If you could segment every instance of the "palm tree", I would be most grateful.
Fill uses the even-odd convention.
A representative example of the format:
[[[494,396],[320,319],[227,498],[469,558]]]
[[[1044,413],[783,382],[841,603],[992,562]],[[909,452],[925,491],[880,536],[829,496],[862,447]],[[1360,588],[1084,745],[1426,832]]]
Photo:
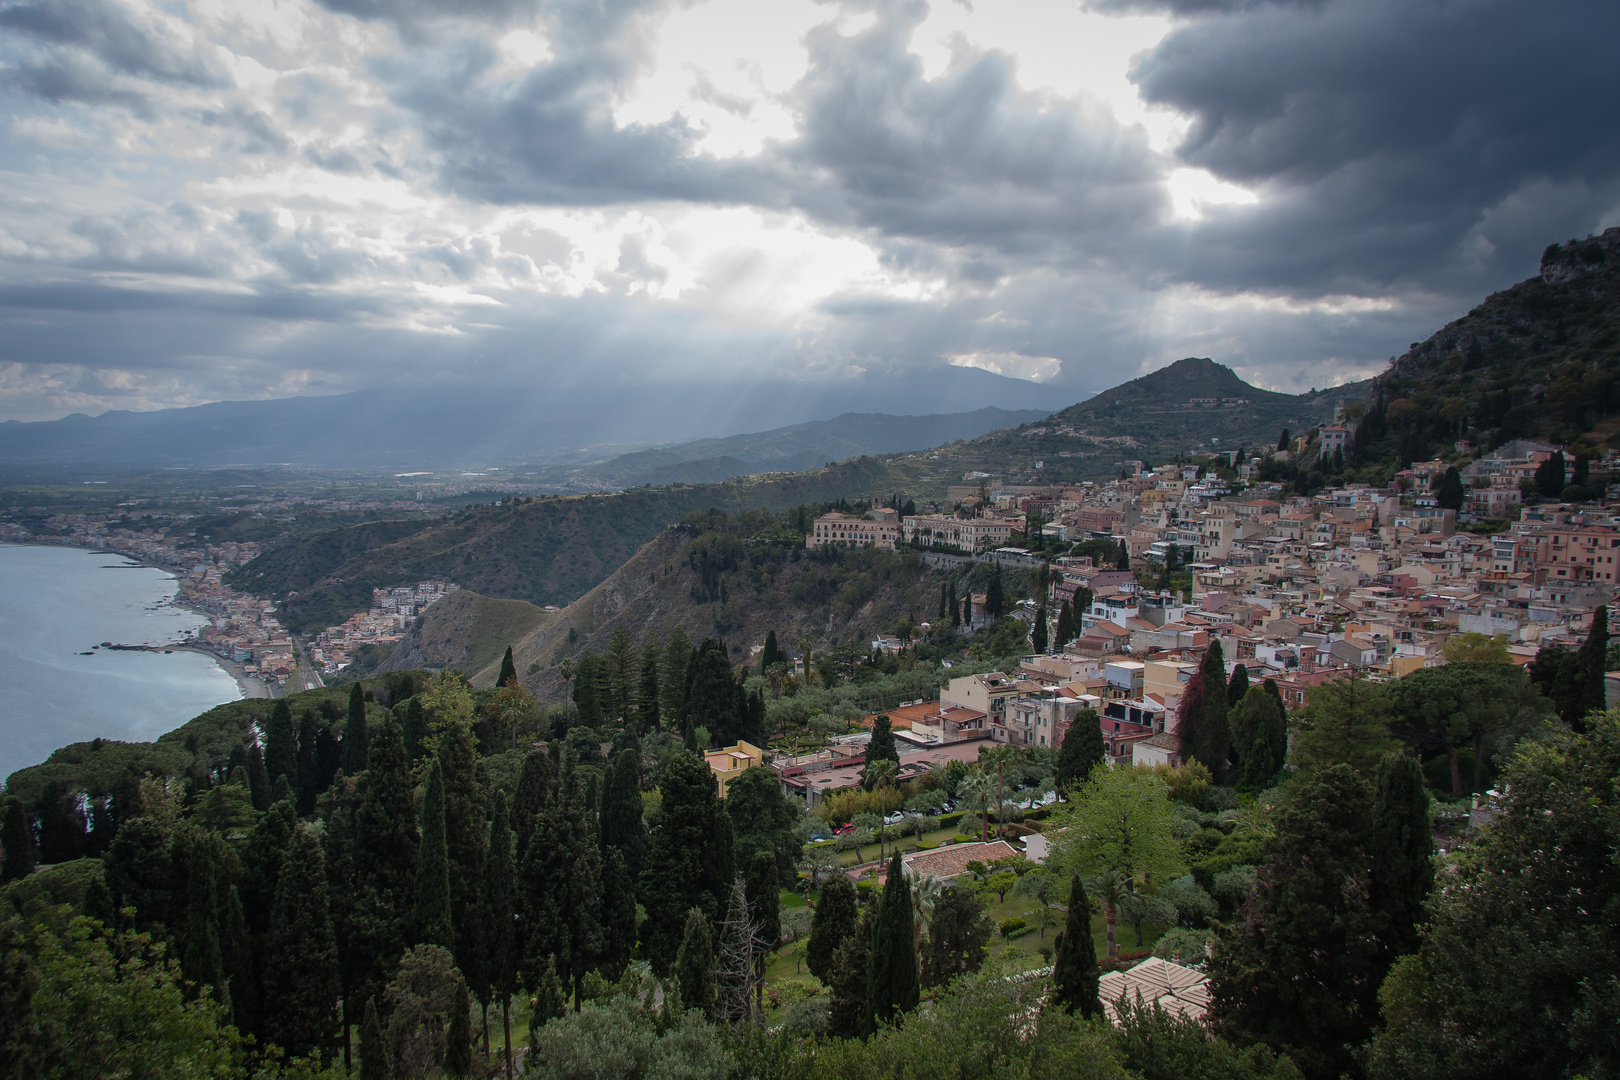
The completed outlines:
[[[988,813],[993,802],[997,784],[994,777],[984,771],[975,771],[961,781],[957,790],[965,803],[968,812],[981,812],[981,842],[987,841],[988,825]]]
[[[914,912],[914,947],[918,960],[920,977],[922,953],[921,944],[924,926],[930,924],[935,904],[944,887],[944,882],[933,874],[927,874],[910,881],[911,895]]]
[[[884,758],[873,762],[866,767],[862,778],[869,789],[877,789],[880,794],[880,819],[879,826],[880,860],[884,855],[884,838],[886,834],[886,825],[882,820],[886,815],[886,795],[888,789],[898,774],[898,764],[891,759]]]
[[[1107,955],[1111,958],[1117,958],[1116,928],[1120,906],[1132,902],[1133,892],[1127,879],[1117,871],[1109,871],[1086,880],[1085,885],[1089,895],[1098,899],[1101,905],[1106,927]]]

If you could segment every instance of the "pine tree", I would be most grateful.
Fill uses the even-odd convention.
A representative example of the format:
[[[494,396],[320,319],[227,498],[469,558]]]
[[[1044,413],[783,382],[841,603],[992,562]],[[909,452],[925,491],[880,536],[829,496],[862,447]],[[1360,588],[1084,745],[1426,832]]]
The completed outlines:
[[[915,947],[914,916],[909,885],[904,873],[900,854],[896,852],[892,859],[873,924],[867,986],[868,1010],[876,1025],[897,1025],[919,1002],[918,960]]]
[[[508,645],[504,652],[495,686],[498,688],[505,687],[517,679],[512,647]]]
[[[628,872],[622,849],[608,846],[602,858],[602,930],[601,971],[611,981],[618,981],[629,962],[636,942],[637,919],[634,880]]]
[[[1248,790],[1260,790],[1267,786],[1283,763],[1286,752],[1286,719],[1278,696],[1262,687],[1252,687],[1229,713],[1229,724],[1232,746],[1238,757],[1238,764],[1232,777],[1233,783]]]
[[[698,1009],[710,1018],[714,1015],[717,993],[715,974],[715,952],[710,917],[696,907],[688,911],[679,948],[674,960],[673,973],[683,1009]]]
[[[416,888],[416,865],[420,840],[413,787],[401,726],[391,713],[386,713],[369,751],[364,795],[354,814],[352,854],[354,889],[345,932],[350,985],[345,989],[357,1002],[382,992],[394,964],[410,943],[413,932],[411,920]]]
[[[366,704],[360,681],[356,681],[351,687],[343,743],[343,771],[351,778],[367,770],[369,761]]]
[[[558,975],[554,958],[548,957],[539,970],[536,993],[530,1018],[531,1050],[535,1045],[535,1034],[549,1021],[563,1017],[567,1012],[567,994]]]
[[[222,844],[215,833],[196,833],[191,837],[186,865],[187,887],[187,916],[182,954],[182,970],[198,993],[209,992],[227,1012],[230,1008],[230,995],[221,952],[219,916],[221,908],[217,888],[219,868],[216,864],[213,843]]]
[[[1241,663],[1236,663],[1233,668],[1230,679],[1227,685],[1227,703],[1229,708],[1236,707],[1243,699],[1250,687],[1249,675],[1247,666]]]
[[[646,863],[639,882],[639,891],[647,917],[641,928],[642,951],[658,976],[666,975],[674,961],[688,913],[695,906],[713,923],[723,910],[725,890],[734,873],[731,822],[719,802],[713,777],[704,761],[690,751],[674,751],[666,761],[660,785],[663,798],[658,829],[649,838]]]
[[[600,821],[601,842],[605,853],[610,848],[620,852],[632,883],[638,880],[645,861],[646,837],[640,788],[641,757],[638,743],[619,751],[610,767],[603,794]]]
[[[1430,801],[1419,762],[1411,754],[1392,752],[1380,759],[1375,780],[1369,848],[1372,858],[1369,902],[1383,920],[1380,933],[1391,963],[1394,957],[1415,951],[1418,943],[1417,925],[1423,921],[1423,906],[1434,884],[1433,836],[1429,812]]]
[[[253,808],[260,813],[267,811],[271,803],[271,783],[269,779],[261,746],[255,741],[247,753],[247,777]]]
[[[778,644],[774,628],[767,632],[766,639],[760,655],[760,674],[764,674],[772,664],[778,662],[780,658]]]
[[[1077,875],[1072,877],[1064,929],[1056,936],[1053,973],[1054,999],[1067,1013],[1079,1012],[1089,1020],[1101,1013],[1100,991],[1100,972],[1096,958],[1096,944],[1091,925],[1092,914],[1089,899],[1081,879]]]
[[[272,788],[280,778],[287,777],[289,785],[295,785],[298,773],[297,751],[298,747],[297,734],[287,700],[283,698],[277,700],[265,725],[265,766]]]
[[[1056,762],[1054,780],[1060,792],[1070,791],[1090,777],[1093,769],[1104,761],[1106,749],[1097,712],[1091,709],[1082,709],[1076,715],[1065,733]]]
[[[268,1040],[283,1049],[289,1057],[306,1056],[318,1052],[327,1057],[335,1046],[339,1025],[337,1001],[340,990],[337,955],[329,917],[326,873],[320,844],[314,831],[300,827],[294,836],[279,878],[265,944],[264,989],[265,1032]]]
[[[575,707],[575,723],[591,729],[599,728],[604,720],[603,679],[601,659],[587,647],[576,664],[572,690]]]
[[[361,1028],[360,1041],[361,1067],[359,1080],[392,1080],[393,1070],[377,1011],[375,997],[367,999]]]
[[[420,844],[416,868],[415,897],[412,917],[413,941],[451,948],[454,938],[451,920],[451,899],[450,868],[445,813],[444,776],[439,760],[435,758],[429,768],[421,813]]]
[[[646,641],[643,646],[637,698],[637,716],[639,729],[644,732],[657,731],[661,725],[662,710],[661,705],[660,670],[661,649],[655,641]]]
[[[887,760],[899,763],[897,747],[890,717],[885,713],[880,713],[875,719],[870,739],[865,750],[865,764],[869,766],[876,761]]]
[[[671,633],[664,652],[661,674],[659,707],[663,723],[680,731],[685,719],[685,692],[687,673],[692,650],[690,640],[683,628],[677,626]]]
[[[635,690],[637,686],[634,644],[627,628],[621,625],[613,630],[604,664],[608,693],[605,705],[606,719],[616,724],[628,723],[633,719]]]
[[[1047,613],[1044,604],[1037,606],[1031,636],[1031,642],[1034,653],[1043,654],[1047,652],[1048,642]]]
[[[811,929],[805,948],[806,967],[825,985],[831,986],[835,972],[834,960],[838,950],[854,933],[858,912],[858,901],[854,886],[844,873],[834,873],[822,887],[820,898],[813,911]]]
[[[35,844],[32,829],[22,801],[14,796],[5,796],[3,818],[0,822],[0,847],[3,851],[4,861],[0,866],[0,881],[10,882],[32,874],[37,863]]]
[[[501,1006],[507,1071],[510,1075],[510,998],[517,988],[517,961],[519,954],[517,927],[518,893],[515,836],[510,827],[505,794],[498,789],[492,798],[492,819],[485,865],[484,896],[480,909],[485,923],[479,939],[485,954],[482,966],[492,1000]]]
[[[472,1070],[473,1051],[470,1024],[470,1003],[466,984],[458,980],[454,988],[446,1032],[445,1059],[445,1072],[449,1077],[466,1078]]]
[[[688,673],[685,707],[682,724],[701,725],[709,729],[712,740],[722,746],[734,743],[743,733],[744,719],[739,708],[739,692],[725,647],[715,638],[705,638],[693,654]]]

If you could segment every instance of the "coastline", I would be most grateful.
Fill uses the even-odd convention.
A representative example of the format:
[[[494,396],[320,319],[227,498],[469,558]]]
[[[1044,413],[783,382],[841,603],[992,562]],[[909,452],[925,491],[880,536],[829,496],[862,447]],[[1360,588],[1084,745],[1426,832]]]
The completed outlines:
[[[105,556],[110,555],[125,559],[134,567],[152,568],[169,575],[175,583],[175,593],[169,600],[174,606],[205,619],[211,627],[216,625],[213,614],[180,600],[180,576],[173,567],[161,564],[112,548],[87,548],[74,545],[44,542],[22,543],[0,540],[0,545],[11,547],[52,547]],[[246,674],[241,665],[226,659],[212,650],[191,643],[177,642],[157,647],[144,647],[151,651],[182,650],[207,656],[236,683],[241,700],[271,698],[280,696],[267,684]]]

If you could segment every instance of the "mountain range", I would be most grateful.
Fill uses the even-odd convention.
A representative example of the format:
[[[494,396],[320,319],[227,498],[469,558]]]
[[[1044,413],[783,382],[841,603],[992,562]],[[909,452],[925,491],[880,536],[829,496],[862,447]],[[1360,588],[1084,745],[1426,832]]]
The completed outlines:
[[[1052,411],[1053,406],[1083,395],[967,368],[947,367],[923,377],[869,376],[833,383],[752,382],[624,383],[615,379],[592,383],[588,369],[546,387],[392,386],[325,397],[226,402],[149,412],[112,411],[93,417],[77,414],[53,421],[0,423],[0,461],[10,465],[110,465],[133,468],[284,464],[364,470],[436,470],[460,468],[573,466],[647,448],[800,425],[850,413],[888,413],[915,417],[999,409]],[[692,455],[701,458],[735,457],[746,465],[777,459],[798,468],[808,452],[816,464],[850,455],[837,449],[851,442],[847,432],[835,436],[832,450],[815,449],[814,439],[758,451],[722,447]],[[639,472],[649,472],[688,460],[652,459]],[[719,462],[695,472],[713,480],[730,466]]]

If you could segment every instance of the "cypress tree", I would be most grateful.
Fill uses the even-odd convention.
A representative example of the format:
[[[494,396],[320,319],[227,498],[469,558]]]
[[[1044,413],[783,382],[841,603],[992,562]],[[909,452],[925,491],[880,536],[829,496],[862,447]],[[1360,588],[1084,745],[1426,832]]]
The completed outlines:
[[[1430,801],[1419,762],[1413,755],[1392,751],[1379,760],[1376,774],[1369,845],[1371,857],[1370,904],[1383,920],[1380,937],[1387,947],[1388,959],[1416,951],[1418,941],[1417,925],[1423,920],[1423,906],[1434,884],[1433,837],[1429,813]]]
[[[987,585],[986,612],[992,620],[1000,618],[1004,611],[1004,597],[1000,563],[995,561],[992,565]]]
[[[908,881],[904,875],[900,854],[896,853],[892,859],[873,925],[867,987],[868,1009],[875,1025],[895,1025],[918,1004],[920,992],[913,909]]]
[[[1290,441],[1290,433],[1288,428],[1283,428],[1280,433],[1276,449],[1279,451],[1287,451]]]
[[[471,1072],[473,1051],[470,1027],[470,1003],[465,982],[457,981],[453,991],[446,1033],[445,1071],[450,1077],[466,1078]]]
[[[1118,545],[1115,560],[1115,567],[1119,570],[1129,570],[1129,552],[1125,540],[1121,538]]]
[[[962,624],[971,630],[973,617],[973,601],[971,593],[963,597],[962,604]]]
[[[326,874],[321,846],[312,830],[300,827],[294,836],[276,887],[276,897],[266,938],[264,978],[265,1032],[268,1040],[281,1047],[289,1057],[306,1056],[318,1052],[327,1058],[335,1046],[339,1025],[337,1002],[340,990],[337,955],[329,917]]]
[[[955,582],[950,581],[949,601],[951,626],[956,629],[961,626],[961,607],[958,601]]]
[[[298,795],[295,787],[287,773],[277,777],[272,787],[271,798],[272,805],[286,803],[293,811],[295,818],[297,814],[296,804]]]
[[[256,949],[261,947],[275,898],[282,867],[299,824],[290,801],[282,800],[275,803],[257,823],[243,844],[240,853],[242,867],[241,896],[249,927]],[[262,953],[255,952],[256,962],[262,958]]]
[[[549,756],[544,749],[532,749],[525,754],[510,817],[515,839],[515,854],[517,865],[521,866],[539,817],[549,800],[552,768]]]
[[[414,696],[404,703],[404,716],[402,722],[402,735],[408,762],[414,763],[423,756],[429,732],[428,720],[420,699]]]
[[[485,924],[479,939],[484,950],[483,970],[492,999],[501,1005],[507,1073],[510,1074],[510,997],[516,990],[517,960],[519,953],[516,921],[518,906],[517,873],[515,855],[515,836],[510,827],[505,794],[497,790],[492,799],[492,819],[485,865],[484,897],[481,909]]]
[[[1578,733],[1586,730],[1586,719],[1592,712],[1604,710],[1605,704],[1605,691],[1604,678],[1607,667],[1607,649],[1609,640],[1607,606],[1600,604],[1594,611],[1588,637],[1575,656],[1575,672],[1579,688],[1573,696],[1576,708],[1569,722]]]
[[[873,1016],[868,996],[869,965],[874,914],[873,907],[863,909],[850,935],[834,953],[828,1034],[844,1038],[864,1038],[873,1032]]]
[[[219,900],[217,889],[218,868],[215,861],[213,847],[208,841],[216,835],[196,833],[191,838],[186,866],[187,880],[187,917],[182,955],[182,970],[198,993],[211,992],[216,1001],[229,1012],[231,1001],[220,947]]]
[[[622,749],[615,757],[609,771],[603,795],[600,819],[601,842],[604,850],[615,849],[620,852],[632,883],[638,880],[645,861],[646,830],[643,821],[643,808],[640,793],[640,752],[638,744]]]
[[[866,747],[864,761],[868,765],[880,760],[899,762],[897,747],[890,717],[885,713],[880,713],[875,719],[870,740]]]
[[[1243,699],[1250,687],[1250,681],[1246,665],[1239,663],[1234,665],[1227,687],[1227,703],[1229,708],[1236,707]]]
[[[577,1002],[585,974],[594,968],[602,952],[602,862],[594,816],[588,813],[572,748],[563,756],[560,790],[541,815],[522,869],[522,888],[524,896],[525,968],[531,981],[539,975],[547,958],[553,958],[560,976],[572,982]]]
[[[391,1080],[393,1069],[377,1011],[375,997],[367,999],[361,1028],[360,1043],[361,1064],[360,1069],[360,1080]]]
[[[230,991],[232,1023],[243,1033],[259,1031],[261,1014],[250,932],[237,887],[230,884],[225,892],[225,915],[222,930],[222,950],[225,973]]]
[[[297,735],[287,700],[283,698],[277,700],[265,725],[265,767],[273,790],[277,781],[284,777],[288,777],[288,784],[293,785],[297,779],[298,769],[297,753],[298,747]]]
[[[1047,652],[1048,643],[1047,614],[1044,604],[1037,606],[1031,636],[1031,642],[1034,653],[1043,654]]]
[[[298,746],[296,754],[296,781],[293,786],[296,793],[296,806],[300,816],[307,816],[313,813],[316,800],[323,788],[321,782],[321,764],[319,756],[319,725],[313,713],[305,712],[300,719],[298,731]]]
[[[1060,792],[1069,791],[1086,781],[1095,767],[1104,761],[1106,749],[1097,712],[1091,709],[1083,709],[1078,712],[1065,733],[1056,762],[1054,780]]]
[[[477,753],[471,729],[458,721],[439,725],[436,758],[442,768],[445,794],[446,843],[450,865],[451,906],[451,925],[456,938],[453,950],[458,968],[465,972],[476,963],[478,951],[474,940],[479,922],[476,910],[483,891],[484,858],[487,847],[487,826],[483,790],[477,779]]]
[[[941,621],[948,617],[949,607],[946,584],[942,582],[940,589],[940,599],[937,617]]]
[[[1061,649],[1074,639],[1077,633],[1074,617],[1074,612],[1069,600],[1065,599],[1060,606],[1053,643],[1054,648]]]
[[[1281,766],[1286,752],[1286,720],[1278,697],[1262,687],[1252,687],[1229,713],[1229,725],[1233,749],[1237,752],[1238,764],[1232,778],[1234,782],[1250,790],[1258,790],[1266,786]]]
[[[750,916],[770,950],[774,951],[781,938],[780,905],[781,878],[774,853],[759,849],[749,863],[745,880],[745,888]]]
[[[672,752],[666,762],[660,784],[663,800],[658,828],[649,838],[646,862],[638,886],[647,917],[641,928],[642,952],[659,976],[667,975],[676,957],[688,912],[695,907],[713,922],[722,915],[726,885],[734,875],[730,820],[719,803],[712,773],[702,759],[688,750]]]
[[[606,846],[602,859],[602,933],[601,970],[610,981],[618,982],[628,964],[636,942],[636,903],[633,880],[628,871],[622,849]]]
[[[777,638],[773,628],[768,633],[760,656],[760,674],[765,674],[769,667],[780,659]]]
[[[268,776],[263,751],[258,743],[254,742],[249,749],[247,757],[247,779],[253,808],[261,813],[267,810],[271,804],[271,783]]]
[[[495,686],[499,688],[504,687],[511,683],[515,683],[517,678],[512,648],[509,644],[504,652]]]
[[[350,777],[356,776],[368,769],[368,736],[365,698],[360,682],[356,681],[351,687],[343,743],[343,770]]]
[[[380,992],[384,983],[384,965],[390,965],[408,947],[410,934],[409,917],[414,896],[419,834],[413,789],[401,726],[390,712],[384,716],[375,742],[370,748],[364,797],[355,812],[354,849],[356,904],[371,914],[367,947],[373,960],[372,992]]]
[[[4,802],[3,820],[0,820],[0,846],[3,850],[4,862],[0,866],[0,881],[10,882],[31,874],[37,864],[36,850],[32,829],[22,801],[14,796],[5,796]]]
[[[934,901],[923,960],[923,978],[927,986],[942,985],[961,974],[978,971],[986,958],[987,946],[994,929],[979,899],[966,887],[950,884],[941,890]]]
[[[846,874],[835,872],[822,887],[820,898],[813,911],[811,928],[805,951],[806,966],[824,985],[831,986],[835,973],[835,957],[838,950],[854,933],[858,912],[858,898],[854,887]]]
[[[1067,1013],[1079,1012],[1088,1020],[1102,1012],[1100,1000],[1100,972],[1096,958],[1096,942],[1091,926],[1091,907],[1084,885],[1077,875],[1072,877],[1064,929],[1056,936],[1053,973],[1054,999]]]
[[[1226,675],[1222,650],[1218,640],[1212,640],[1205,653],[1199,675],[1202,686],[1202,714],[1197,717],[1193,745],[1193,755],[1208,768],[1216,784],[1225,784],[1228,778],[1230,745],[1225,688]]]
[[[687,913],[680,945],[675,958],[673,973],[683,1009],[699,1009],[706,1016],[712,1017],[715,1010],[717,991],[715,965],[715,951],[711,917],[695,906]]]
[[[567,995],[558,976],[554,958],[548,957],[541,968],[530,1020],[531,1048],[535,1045],[534,1036],[545,1023],[567,1014]]]
[[[724,646],[715,638],[705,638],[693,654],[689,667],[683,724],[702,725],[709,729],[712,739],[722,746],[735,742],[742,733],[744,719],[739,708],[738,687],[733,677],[730,661]]]
[[[450,949],[454,938],[451,920],[450,869],[445,817],[445,797],[443,771],[436,757],[429,768],[421,814],[420,844],[417,861],[414,904],[412,917],[413,939],[416,943],[437,945]]]

